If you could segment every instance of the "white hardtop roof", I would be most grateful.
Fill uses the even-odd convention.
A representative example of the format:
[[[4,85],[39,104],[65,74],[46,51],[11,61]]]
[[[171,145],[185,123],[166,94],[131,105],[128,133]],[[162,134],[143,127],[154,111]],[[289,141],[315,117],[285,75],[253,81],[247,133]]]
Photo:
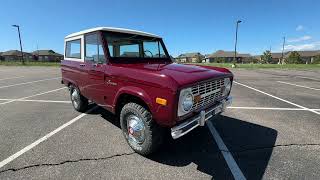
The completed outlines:
[[[85,30],[79,32],[73,33],[65,37],[65,39],[66,39],[77,36],[92,32],[97,31],[107,31],[116,32],[132,34],[141,35],[151,37],[160,38],[160,36],[153,34],[141,31],[134,30],[121,28],[111,27],[95,27],[97,28],[93,28]]]

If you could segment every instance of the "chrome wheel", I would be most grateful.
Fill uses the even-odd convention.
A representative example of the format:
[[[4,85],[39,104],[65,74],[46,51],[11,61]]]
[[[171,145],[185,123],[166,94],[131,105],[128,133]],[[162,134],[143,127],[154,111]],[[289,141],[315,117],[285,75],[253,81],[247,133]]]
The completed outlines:
[[[142,119],[138,117],[135,115],[129,115],[127,121],[128,139],[131,144],[135,146],[140,145],[145,141],[145,126]]]
[[[71,95],[71,99],[73,104],[76,109],[79,108],[80,100],[80,96],[79,92],[75,89],[73,89],[73,91]]]

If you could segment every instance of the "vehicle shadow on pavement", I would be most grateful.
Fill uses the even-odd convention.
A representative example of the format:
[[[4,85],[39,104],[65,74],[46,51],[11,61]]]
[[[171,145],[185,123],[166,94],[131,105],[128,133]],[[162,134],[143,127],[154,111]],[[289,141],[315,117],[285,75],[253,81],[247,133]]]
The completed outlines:
[[[277,131],[273,129],[226,116],[220,116],[220,117],[213,119],[212,122],[226,145],[233,156],[236,162],[243,173],[248,179],[261,179],[263,176],[269,161],[277,136]],[[161,148],[156,152],[148,157],[147,158],[159,163],[171,166],[182,167],[195,165],[197,170],[208,175],[212,176],[213,179],[233,179],[232,174],[223,157],[212,135],[207,127],[199,127],[188,134],[176,140],[168,138]],[[100,108],[92,114],[100,114],[102,118],[103,118],[117,127],[120,128],[120,124],[116,117],[107,111]]]

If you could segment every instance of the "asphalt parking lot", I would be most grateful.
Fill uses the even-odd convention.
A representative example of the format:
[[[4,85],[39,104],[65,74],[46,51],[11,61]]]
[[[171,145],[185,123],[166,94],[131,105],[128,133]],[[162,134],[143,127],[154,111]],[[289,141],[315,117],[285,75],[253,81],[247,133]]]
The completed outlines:
[[[133,152],[126,143],[121,133],[119,124],[114,116],[101,108],[96,108],[86,114],[82,114],[75,111],[70,103],[67,89],[60,82],[60,68],[48,67],[0,67],[0,179],[235,179],[320,179],[320,70],[252,70],[238,69],[233,71],[235,78],[232,93],[234,100],[233,104],[221,117],[213,119],[204,127],[198,128],[187,135],[177,140],[170,140],[156,153],[148,157],[143,157]]]

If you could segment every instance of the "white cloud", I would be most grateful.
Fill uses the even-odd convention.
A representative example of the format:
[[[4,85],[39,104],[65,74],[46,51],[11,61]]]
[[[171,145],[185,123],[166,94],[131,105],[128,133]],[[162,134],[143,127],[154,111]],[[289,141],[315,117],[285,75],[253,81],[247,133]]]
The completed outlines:
[[[291,42],[289,43],[294,42],[299,42],[308,40],[312,39],[312,37],[307,35],[305,36],[303,36],[298,38],[294,38],[288,39],[287,43],[288,42]]]
[[[285,51],[296,51],[311,50],[315,50],[320,49],[320,42],[315,42],[313,43],[306,44],[296,45],[287,45],[284,47]]]
[[[305,29],[304,26],[300,25],[299,24],[296,28],[296,31],[301,31]]]

